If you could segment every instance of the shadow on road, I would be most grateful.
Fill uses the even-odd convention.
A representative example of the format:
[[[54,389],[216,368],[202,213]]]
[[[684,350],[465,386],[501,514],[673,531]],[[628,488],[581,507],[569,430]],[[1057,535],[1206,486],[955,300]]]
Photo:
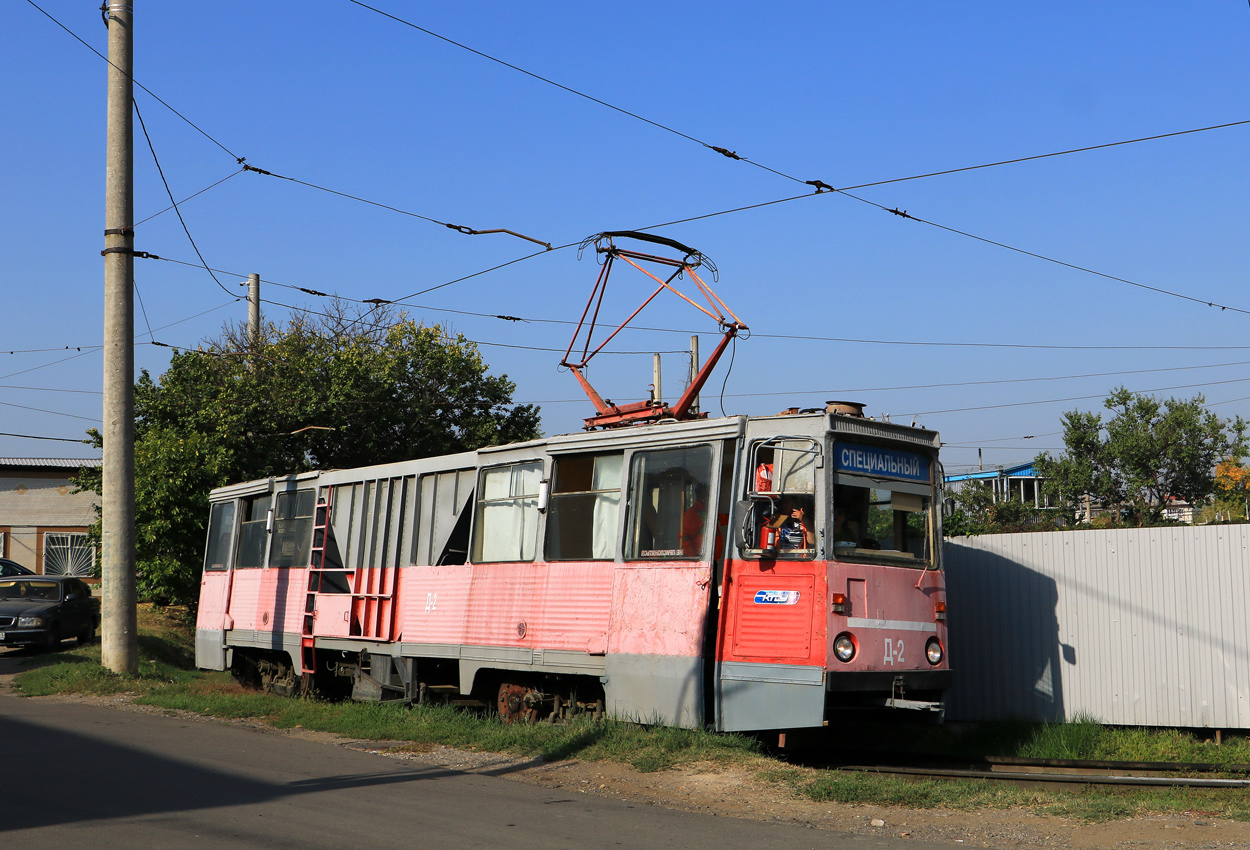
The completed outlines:
[[[141,748],[124,742],[115,743],[67,728],[0,715],[0,756],[8,767],[2,795],[0,832],[104,819],[126,819],[140,816],[259,803],[295,795],[409,783],[455,775],[454,771],[405,763],[390,763],[385,771],[293,779],[285,782],[260,781],[230,768],[232,749],[255,749],[254,733],[227,735],[224,742],[217,738],[192,758],[181,758],[176,754],[157,754],[158,741]],[[45,707],[52,721],[65,707],[3,698],[3,714],[38,713]],[[109,728],[132,725],[112,712],[97,709],[93,729],[108,737]],[[222,768],[207,767],[205,762],[221,762]],[[265,744],[281,747],[283,738]],[[281,768],[280,756],[274,763]]]

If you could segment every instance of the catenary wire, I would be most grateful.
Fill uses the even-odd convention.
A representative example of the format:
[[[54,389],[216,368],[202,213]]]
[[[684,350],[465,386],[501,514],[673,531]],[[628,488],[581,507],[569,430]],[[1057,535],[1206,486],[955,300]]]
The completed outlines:
[[[774,334],[752,331],[752,337],[757,338],[876,345],[931,347],[951,347],[1069,351],[1241,351],[1250,350],[1250,345],[1075,345],[953,341],[872,339],[793,334]],[[511,316],[408,303],[407,299],[503,267],[497,266],[400,298],[386,301],[392,305],[436,312],[537,323],[575,325],[575,321],[549,318]],[[329,294],[301,286],[262,278],[263,283],[296,290],[318,297],[337,297],[344,301],[355,303],[376,303],[376,300],[363,300]],[[689,335],[702,332],[694,329],[668,328],[629,325],[626,330]],[[197,268],[200,264],[161,256],[150,256],[151,259]],[[214,268],[217,273],[243,277],[247,274]],[[530,257],[541,256],[547,252],[537,252],[503,265],[508,265]],[[574,243],[552,249],[572,248]]]
[[[249,165],[244,165],[242,170],[287,181],[333,195],[363,203],[439,225],[466,235],[483,235],[497,233],[503,233],[544,246],[547,251],[553,250],[550,243],[506,229],[494,229],[480,230],[439,220],[434,218],[368,199],[295,178],[278,174]]]
[[[1062,403],[1095,399],[1105,399],[1106,393],[1055,399],[1032,400],[962,408],[889,414],[901,418],[976,411],[1036,405]],[[1241,383],[1250,381],[1250,377],[1245,378],[1163,387],[1134,391],[1137,394],[1142,394]]]
[[[1127,145],[1246,125],[1250,123],[1250,119],[1160,134],[1022,157],[944,170],[841,187],[836,190],[842,192],[928,178],[1032,161],[1049,158]]]
[[[1214,308],[1250,315],[1250,309],[1243,309],[1141,283],[1023,249],[952,227],[911,215],[908,211],[886,206],[840,189],[835,191],[786,197],[767,202],[739,207],[666,222],[637,229],[643,231],[696,221],[787,202],[827,195],[838,195],[853,199],[886,212],[968,238],[1071,269],[1146,290]]]
[[[1071,375],[920,384],[886,387],[871,387],[793,390],[723,394],[727,398],[799,397],[809,395],[841,395],[979,386],[1044,382],[1158,373],[1232,367],[1250,365],[1250,360],[1228,363],[1091,373]],[[577,403],[585,399],[546,399],[527,403],[544,404]],[[684,352],[665,352],[690,354]]]
[[[1250,310],[1221,304],[1208,300],[1144,284],[1023,249],[945,225],[919,218],[910,214],[905,210],[893,209],[841,190],[839,194],[877,208],[889,213],[949,232],[1071,269],[1119,282],[1150,291],[1210,307],[1219,307],[1221,311],[1229,310],[1250,316]]]
[[[38,352],[49,351],[61,351],[74,350],[78,352],[67,357],[0,376],[0,380],[9,378],[50,367],[94,353],[101,351],[103,346],[95,345],[93,346],[69,347],[58,349],[37,350]],[[162,330],[186,322],[215,311],[230,306],[232,302],[203,311],[192,316],[180,319],[157,328],[155,330]],[[153,344],[151,343],[143,343],[136,341],[136,344]]]
[[[245,157],[240,157],[145,86],[140,83],[131,76],[130,78],[133,83],[214,144],[241,164],[245,161]],[[26,0],[29,4],[84,46],[115,69],[121,71],[108,57],[101,53],[41,7],[32,0]]]
[[[1238,121],[1102,144],[935,172],[862,184],[836,189],[820,181],[806,181],[710,144],[669,127],[533,73],[455,41],[357,0],[348,0],[350,2],[490,60],[639,120],[680,136],[731,158],[743,161],[793,181],[817,186],[815,194],[843,194],[879,208],[955,234],[960,235],[1083,272],[1092,274],[1158,293],[1197,303],[1250,315],[1250,310],[1219,304],[1209,300],[1169,291],[1052,258],[931,221],[924,220],[847,193],[846,189],[855,189],[997,166],[1154,140],[1244,125],[1250,121]],[[240,163],[246,159],[237,156],[218,141],[140,83],[133,82]],[[809,196],[805,195],[762,203],[656,225],[644,229],[652,229],[770,205]],[[26,1],[102,59],[110,60],[31,0]],[[425,217],[365,199],[284,177],[285,179],[420,218]],[[469,276],[475,277],[529,258],[524,257]],[[461,229],[454,225],[432,219],[425,219],[456,229]],[[439,288],[463,281],[466,277],[440,285]],[[434,289],[428,289],[403,298],[414,297]],[[268,173],[248,166],[244,167],[248,169]]]
[[[0,389],[5,389],[38,392],[53,392],[71,394],[83,394],[101,396],[103,391],[89,390],[71,389],[48,387],[36,387],[16,385],[6,385],[0,384]]]
[[[201,265],[214,281],[218,287],[228,294],[233,294],[217,279],[216,275],[209,267],[203,257],[183,217],[164,174],[163,170],[147,130],[137,103],[132,98],[132,105],[162,182],[177,216],[192,247],[195,251],[200,260]]]
[[[14,433],[0,432],[0,437],[5,437],[52,441],[59,441],[81,443],[88,443],[88,440],[56,437],[19,434]]]
[[[740,155],[735,151],[711,144],[674,128],[545,77],[449,38],[419,25],[358,0],[347,0],[356,5],[495,63],[697,144],[728,158],[744,162],[794,182],[814,186],[817,193],[835,192],[940,176],[1043,159],[1240,126],[1250,124],[1250,119],[1099,144],[1028,156],[849,186],[837,189],[821,180],[805,180]]]
[[[101,422],[96,418],[86,417],[74,414],[22,405],[9,402],[0,401],[0,405],[24,410],[77,419],[92,422]]]
[[[713,145],[668,126],[537,74],[422,27],[414,23],[357,0],[347,0],[349,2],[474,54],[612,110],[688,140],[731,159],[738,160],[798,183],[807,183],[801,179],[747,158],[725,148]]]
[[[132,229],[172,210],[177,209],[179,205],[184,204],[188,201],[204,193],[245,172],[245,169],[240,168],[223,178],[169,206],[131,225]]]
[[[551,348],[476,340],[465,337],[463,341],[477,345],[524,350],[563,353],[564,349]],[[644,350],[646,351],[605,351],[600,353],[604,355],[638,355],[671,354],[690,354],[686,350],[663,351]],[[262,298],[261,302],[295,311],[320,315],[328,315],[319,311]],[[345,321],[352,323],[361,323],[359,319]],[[168,346],[174,348],[180,348],[177,346]]]

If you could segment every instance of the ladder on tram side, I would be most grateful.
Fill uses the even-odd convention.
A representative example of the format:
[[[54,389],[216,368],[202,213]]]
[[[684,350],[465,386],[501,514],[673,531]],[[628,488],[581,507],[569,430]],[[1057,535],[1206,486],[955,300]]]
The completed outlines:
[[[315,510],[313,537],[307,574],[307,585],[306,598],[302,621],[300,645],[300,669],[302,674],[313,674],[316,670],[315,645],[315,621],[317,597],[321,590],[322,577],[325,570],[325,551],[328,540],[328,527],[330,519],[330,504],[332,489],[326,488],[324,497],[319,498]]]

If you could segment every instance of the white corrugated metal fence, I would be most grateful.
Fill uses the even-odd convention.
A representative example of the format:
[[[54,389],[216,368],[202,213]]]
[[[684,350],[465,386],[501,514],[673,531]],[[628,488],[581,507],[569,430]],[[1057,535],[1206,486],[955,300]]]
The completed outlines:
[[[1250,728],[1250,628],[1245,611],[1250,592],[1250,524],[991,535],[946,540],[950,652],[956,680],[948,699],[947,717],[953,720],[1070,719],[1082,713],[1109,724],[1229,728]]]

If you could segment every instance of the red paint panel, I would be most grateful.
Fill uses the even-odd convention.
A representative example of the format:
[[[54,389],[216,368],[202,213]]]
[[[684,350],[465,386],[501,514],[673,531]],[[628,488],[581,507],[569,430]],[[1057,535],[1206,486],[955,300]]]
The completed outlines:
[[[605,651],[610,610],[613,564],[604,562],[572,563],[548,563],[467,565],[447,567],[409,566],[400,571],[397,593],[403,640],[412,642],[496,646],[519,646],[598,653]]]
[[[196,624],[197,629],[220,630],[227,628],[227,619],[226,602],[230,585],[231,573],[226,571],[206,571],[202,576]]]
[[[275,599],[281,599],[281,604],[276,606],[278,615],[275,620],[284,632],[299,634],[302,629],[302,617],[306,601],[307,583],[307,569],[302,568],[281,570],[280,585]]]
[[[301,617],[306,599],[305,583],[305,570],[279,569],[266,569],[256,571],[261,574],[257,594],[257,607],[258,629],[269,631],[290,631],[299,632],[301,628]]]
[[[811,654],[814,625],[814,581],[811,575],[794,575],[774,576],[765,575],[742,578],[734,590],[737,604],[733,649],[734,657],[749,659],[794,658],[807,659]]]
[[[535,626],[541,603],[541,594],[547,581],[547,565],[538,563],[519,563],[494,565],[474,565],[466,612],[464,643],[468,644],[498,646],[533,646],[529,630]]]
[[[611,623],[608,639],[608,652],[690,657],[701,654],[704,627],[709,601],[710,565],[705,563],[679,562],[675,563],[618,565],[613,578]]]
[[[229,615],[234,621],[234,629],[247,630],[268,629],[268,624],[262,625],[258,604],[262,579],[262,568],[237,570],[233,571],[233,587],[230,594]]]
[[[718,659],[823,666],[827,655],[827,564],[822,562],[732,561],[727,566],[721,614],[721,638],[718,648]],[[790,600],[790,593],[797,594],[790,604],[779,603],[778,599]],[[762,601],[756,602],[757,594],[763,593]]]
[[[935,603],[945,601],[945,574],[883,565],[847,564],[834,562],[829,565],[829,591],[847,593],[849,609],[845,614],[830,614],[829,630],[830,642],[843,631],[854,635],[858,649],[855,657],[848,663],[838,662],[829,650],[829,670],[834,671],[876,671],[949,670],[949,647],[945,622],[936,622]],[[941,665],[928,665],[924,650],[927,640],[936,634],[946,651]]]
[[[600,654],[606,651],[609,620],[611,609],[614,564],[602,562],[575,563],[562,562],[548,564],[548,579],[539,615],[531,626],[530,633],[535,645],[545,648],[586,652]]]
[[[426,643],[465,644],[465,626],[469,595],[474,568],[468,565],[447,566],[412,566],[401,569],[396,592],[400,606],[398,614],[403,640]]]

